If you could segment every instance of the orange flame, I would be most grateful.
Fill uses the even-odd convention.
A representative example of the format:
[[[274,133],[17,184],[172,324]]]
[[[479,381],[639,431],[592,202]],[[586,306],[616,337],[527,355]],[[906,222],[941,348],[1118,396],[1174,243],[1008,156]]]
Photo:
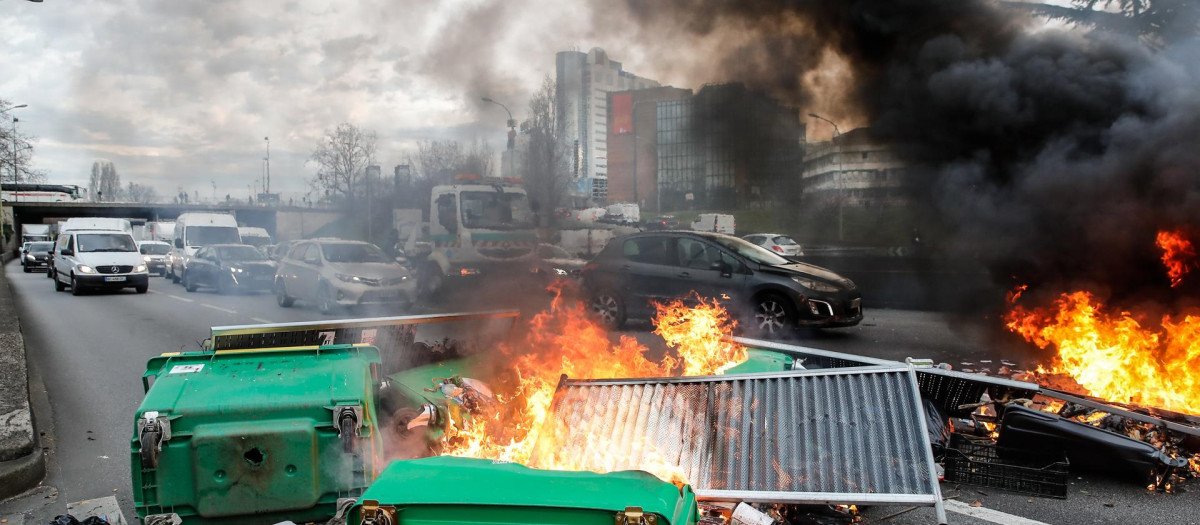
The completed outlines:
[[[1171,231],[1158,231],[1156,242],[1157,246],[1164,251],[1161,258],[1169,276],[1172,288],[1178,286],[1182,281],[1183,276],[1189,272],[1196,263],[1196,251],[1191,242],[1186,238],[1181,230]]]
[[[639,468],[680,484],[686,482],[684,473],[646,441],[632,444],[641,452],[638,458],[612,455],[613,450],[630,448],[627,442],[618,447],[602,442],[601,432],[574,432],[591,437],[584,443],[568,443],[558,435],[561,429],[546,424],[557,385],[563,375],[576,378],[658,377],[676,375],[702,375],[718,373],[746,359],[746,349],[725,340],[735,326],[721,305],[697,298],[699,303],[691,307],[679,301],[656,306],[655,330],[673,351],[655,361],[646,355],[650,351],[628,335],[620,335],[614,343],[605,329],[595,322],[581,303],[563,301],[560,294],[549,309],[531,319],[529,334],[514,348],[505,349],[512,377],[507,393],[497,394],[497,402],[472,415],[453,415],[441,449],[443,454],[516,462],[539,468],[607,471],[635,462]],[[606,424],[604,420],[581,424]]]
[[[1039,367],[1039,373],[1067,374],[1092,396],[1116,402],[1156,407],[1200,416],[1200,316],[1186,315],[1176,321],[1164,315],[1158,329],[1145,326],[1129,312],[1107,313],[1103,305],[1087,292],[1075,292],[1062,295],[1051,308],[1027,308],[1015,305],[1005,318],[1008,328],[1041,348],[1055,347],[1057,354],[1048,370]]]

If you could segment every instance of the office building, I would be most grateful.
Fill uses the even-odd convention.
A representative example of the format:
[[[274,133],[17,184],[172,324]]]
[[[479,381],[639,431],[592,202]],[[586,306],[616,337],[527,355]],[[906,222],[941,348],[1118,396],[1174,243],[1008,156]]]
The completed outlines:
[[[575,200],[588,200],[595,204],[607,201],[608,167],[608,94],[613,91],[635,90],[660,86],[658,82],[624,71],[621,63],[609,59],[604,50],[595,47],[588,52],[564,51],[556,54],[557,101],[560,119],[564,120],[566,142],[572,153],[571,166],[573,181],[569,192]]]

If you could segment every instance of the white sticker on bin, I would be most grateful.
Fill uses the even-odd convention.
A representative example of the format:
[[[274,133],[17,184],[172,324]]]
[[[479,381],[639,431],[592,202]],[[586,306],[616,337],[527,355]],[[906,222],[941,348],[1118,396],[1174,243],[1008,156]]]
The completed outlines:
[[[203,368],[205,364],[187,364],[185,365],[175,365],[169,372],[169,374],[174,374],[191,373],[200,372]]]

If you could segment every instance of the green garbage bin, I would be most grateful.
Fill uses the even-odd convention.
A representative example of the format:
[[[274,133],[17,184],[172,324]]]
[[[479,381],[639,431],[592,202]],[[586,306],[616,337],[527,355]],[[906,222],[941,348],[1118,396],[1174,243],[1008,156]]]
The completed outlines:
[[[148,525],[159,523],[272,523],[287,520],[298,522],[323,519],[335,514],[338,498],[356,498],[378,473],[382,458],[375,404],[380,356],[378,349],[363,344],[262,350],[203,352],[167,354],[149,360],[142,381],[147,394],[137,411],[131,446],[132,486],[137,515]]]
[[[643,471],[625,471],[605,474],[531,469],[522,465],[481,459],[442,456],[422,459],[392,461],[350,511],[347,525],[525,524],[598,525],[628,524],[653,525],[690,525],[696,523],[698,514],[695,496],[689,486],[677,487]]]

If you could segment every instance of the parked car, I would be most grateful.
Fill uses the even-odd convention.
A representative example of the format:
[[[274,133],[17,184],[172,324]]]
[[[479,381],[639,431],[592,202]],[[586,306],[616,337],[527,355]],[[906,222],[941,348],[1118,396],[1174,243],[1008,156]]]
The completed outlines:
[[[195,253],[182,275],[182,284],[188,292],[194,292],[200,286],[215,288],[219,293],[224,294],[236,291],[272,290],[277,266],[263,255],[253,246],[241,244],[221,244],[202,247]]]
[[[694,231],[706,232],[723,233],[729,235],[734,235],[736,228],[736,221],[734,215],[710,213],[702,213],[695,218],[690,225],[690,229]]]
[[[741,237],[750,242],[763,247],[786,257],[798,257],[804,255],[802,246],[797,243],[789,237],[785,235],[768,233],[762,234],[752,234]]]
[[[646,232],[615,238],[581,273],[589,301],[589,308],[611,327],[619,327],[629,318],[650,318],[654,312],[653,303],[689,297],[693,292],[702,297],[721,299],[734,315],[743,319],[742,325],[762,335],[780,335],[798,326],[839,327],[856,325],[862,320],[861,295],[852,281],[824,268],[792,261],[747,241],[723,234],[692,232]]]
[[[139,251],[143,255],[143,260],[147,266],[149,273],[160,275],[165,277],[168,260],[171,250],[171,244],[164,241],[145,241],[138,243]]]
[[[51,263],[51,254],[53,251],[54,243],[49,241],[38,241],[34,242],[25,243],[22,248],[21,262],[25,273],[29,273],[38,269],[44,269],[48,270]]]
[[[275,288],[279,306],[290,307],[296,299],[315,302],[322,313],[330,313],[338,307],[349,307],[358,305],[391,303],[409,306],[414,302],[416,295],[416,282],[408,269],[374,245],[366,242],[337,240],[307,240],[296,244],[281,262],[275,278]]]
[[[70,285],[73,295],[80,295],[87,289],[116,289],[132,287],[139,293],[147,293],[149,277],[146,266],[132,236],[128,231],[120,230],[89,229],[73,230],[60,231],[55,248],[51,271],[56,291],[63,291]],[[90,226],[80,225],[82,229]]]

